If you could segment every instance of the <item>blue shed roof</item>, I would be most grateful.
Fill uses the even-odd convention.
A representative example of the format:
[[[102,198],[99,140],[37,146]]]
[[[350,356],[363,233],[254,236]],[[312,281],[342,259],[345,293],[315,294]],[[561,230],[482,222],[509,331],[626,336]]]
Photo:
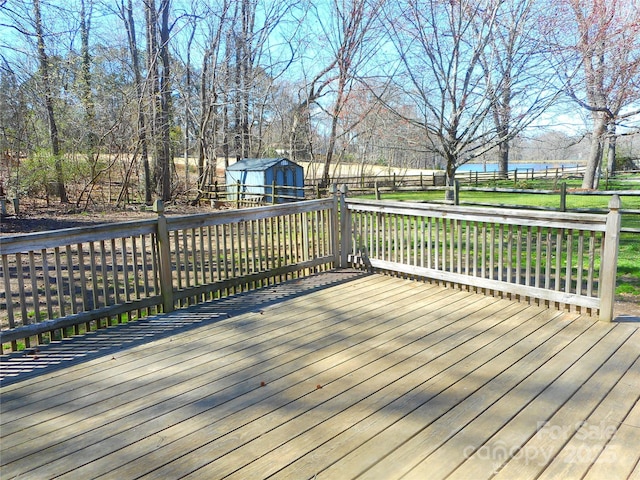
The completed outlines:
[[[227,167],[227,171],[260,171],[267,170],[273,166],[284,161],[288,164],[297,166],[297,164],[285,158],[281,157],[282,158],[270,158],[248,159],[242,159]]]

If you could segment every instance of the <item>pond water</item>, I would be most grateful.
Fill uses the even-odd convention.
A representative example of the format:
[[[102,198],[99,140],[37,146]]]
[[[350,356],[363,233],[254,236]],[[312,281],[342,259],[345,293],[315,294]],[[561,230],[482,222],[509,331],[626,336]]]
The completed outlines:
[[[532,163],[513,163],[509,164],[508,171],[519,170],[523,171],[526,170],[545,170],[546,168],[550,169],[575,169],[582,166],[574,162],[563,163],[557,162],[534,162]],[[467,163],[457,168],[456,172],[495,172],[499,170],[497,163],[488,163],[484,164],[480,163]]]

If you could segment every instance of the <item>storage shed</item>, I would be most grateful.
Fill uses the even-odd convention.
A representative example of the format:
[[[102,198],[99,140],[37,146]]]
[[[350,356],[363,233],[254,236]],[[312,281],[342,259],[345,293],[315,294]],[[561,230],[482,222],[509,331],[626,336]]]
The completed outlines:
[[[240,193],[240,200],[261,200],[266,203],[282,203],[304,199],[304,174],[303,167],[285,158],[266,158],[262,159],[242,159],[226,168],[227,197],[230,201],[237,201]],[[275,192],[272,191],[275,185]]]

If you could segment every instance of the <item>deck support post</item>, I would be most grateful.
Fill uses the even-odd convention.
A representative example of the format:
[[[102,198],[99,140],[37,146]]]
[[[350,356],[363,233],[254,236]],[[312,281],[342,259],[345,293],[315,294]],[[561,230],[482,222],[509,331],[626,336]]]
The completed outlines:
[[[614,308],[617,270],[617,263],[619,247],[619,238],[621,226],[621,216],[620,212],[621,202],[619,195],[614,195],[609,202],[609,213],[607,214],[605,235],[600,270],[600,281],[601,283],[599,320],[609,322],[613,319],[613,312]]]
[[[170,247],[169,236],[166,217],[164,215],[164,206],[162,201],[158,199],[154,202],[153,211],[158,215],[157,220],[157,236],[159,255],[159,266],[160,270],[159,274],[161,293],[163,300],[163,312],[166,313],[174,311],[173,287],[170,254]]]

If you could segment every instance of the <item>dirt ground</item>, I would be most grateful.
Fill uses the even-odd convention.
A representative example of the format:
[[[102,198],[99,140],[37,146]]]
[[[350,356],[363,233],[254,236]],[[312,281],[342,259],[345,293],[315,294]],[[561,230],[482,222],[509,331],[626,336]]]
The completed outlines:
[[[23,205],[19,215],[15,215],[10,211],[5,215],[0,217],[0,244],[2,237],[51,230],[87,226],[106,223],[121,222],[145,218],[153,218],[157,215],[149,208],[129,206],[127,209],[119,210],[114,209],[108,210],[77,211],[69,206],[49,206]],[[640,322],[640,297],[629,295],[618,295],[613,315],[621,321]],[[212,208],[204,206],[195,207],[184,204],[166,206],[165,211],[166,216],[202,213],[215,210]]]

